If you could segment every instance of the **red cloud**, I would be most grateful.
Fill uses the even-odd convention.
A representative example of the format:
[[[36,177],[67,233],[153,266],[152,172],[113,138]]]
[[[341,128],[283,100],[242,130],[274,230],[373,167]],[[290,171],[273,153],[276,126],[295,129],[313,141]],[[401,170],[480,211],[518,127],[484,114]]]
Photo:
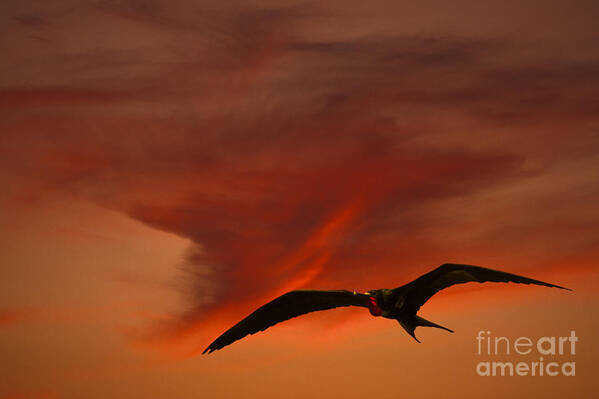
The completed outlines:
[[[28,318],[32,313],[32,311],[28,309],[24,309],[20,308],[18,309],[15,308],[11,309],[0,309],[0,328],[6,326],[18,323]]]

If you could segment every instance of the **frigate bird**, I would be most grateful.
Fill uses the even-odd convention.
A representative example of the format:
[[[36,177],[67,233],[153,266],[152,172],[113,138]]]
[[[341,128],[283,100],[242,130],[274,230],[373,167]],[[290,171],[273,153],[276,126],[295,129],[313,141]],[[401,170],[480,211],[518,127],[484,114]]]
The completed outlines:
[[[505,272],[477,266],[461,264],[443,264],[434,270],[402,286],[392,289],[376,289],[361,293],[344,290],[296,290],[288,292],[262,306],[225,332],[210,344],[202,353],[209,353],[218,350],[248,335],[262,331],[278,323],[307,313],[340,307],[355,306],[368,308],[372,315],[396,320],[416,341],[420,342],[415,335],[415,328],[420,326],[438,328],[454,333],[451,329],[444,327],[418,316],[417,312],[434,294],[453,285],[471,282],[511,282],[525,284],[532,284],[569,290],[568,288]]]

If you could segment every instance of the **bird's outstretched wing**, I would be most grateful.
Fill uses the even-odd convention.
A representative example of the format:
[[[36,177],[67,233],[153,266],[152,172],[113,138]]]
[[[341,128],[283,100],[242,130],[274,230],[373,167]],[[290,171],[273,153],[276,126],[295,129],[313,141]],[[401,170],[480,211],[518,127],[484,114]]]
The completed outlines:
[[[408,306],[415,312],[435,294],[441,290],[457,284],[472,282],[511,282],[525,284],[532,284],[569,290],[568,288],[513,274],[477,266],[460,264],[444,264],[434,270],[423,275],[410,283],[396,290],[404,289],[405,300],[404,305]]]
[[[311,312],[330,309],[338,307],[355,306],[368,307],[369,301],[369,295],[342,290],[325,291],[311,290],[295,290],[287,293],[262,306],[221,335],[206,348],[203,353],[209,353],[222,348],[246,336],[266,329],[280,322]]]

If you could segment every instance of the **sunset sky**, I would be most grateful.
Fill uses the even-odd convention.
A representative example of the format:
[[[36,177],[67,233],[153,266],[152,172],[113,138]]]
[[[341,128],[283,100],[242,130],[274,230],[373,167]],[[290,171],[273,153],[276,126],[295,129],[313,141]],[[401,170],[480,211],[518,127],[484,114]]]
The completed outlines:
[[[599,388],[599,205],[599,3],[595,1],[263,1],[142,0],[56,1],[3,0],[0,5],[0,399],[271,398],[339,397],[348,398],[592,398]],[[276,326],[208,356],[199,355],[211,341],[258,306],[287,291],[299,288],[364,290],[399,286],[445,262],[479,264],[573,288],[573,292],[541,287],[493,284],[453,287],[433,297],[420,311],[423,316],[457,332],[418,328],[419,345],[395,321],[372,317],[362,308],[315,313]],[[477,354],[476,334],[481,330],[508,337],[568,336],[573,329],[579,338],[576,356],[557,356],[555,361],[576,361],[576,377],[479,377],[475,365],[488,358]],[[538,361],[537,354],[499,359]]]

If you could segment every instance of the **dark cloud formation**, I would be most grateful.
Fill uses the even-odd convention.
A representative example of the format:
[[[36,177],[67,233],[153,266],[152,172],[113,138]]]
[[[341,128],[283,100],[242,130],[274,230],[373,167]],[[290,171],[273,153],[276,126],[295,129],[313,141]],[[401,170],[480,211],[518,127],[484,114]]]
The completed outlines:
[[[0,94],[1,163],[20,182],[14,198],[42,201],[48,195],[72,195],[119,210],[149,225],[190,239],[193,243],[185,270],[192,278],[193,300],[183,319],[185,327],[222,308],[255,302],[284,290],[306,286],[362,288],[399,281],[417,271],[420,264],[462,254],[461,247],[473,249],[468,260],[477,260],[483,248],[495,253],[513,249],[515,231],[539,231],[567,222],[590,238],[596,231],[596,213],[589,213],[586,223],[570,214],[557,222],[551,218],[571,189],[586,187],[579,210],[587,213],[589,201],[598,198],[590,174],[571,172],[578,161],[583,168],[596,168],[599,73],[597,54],[581,59],[554,52],[540,44],[510,37],[465,37],[430,33],[349,35],[332,38],[317,33],[335,15],[311,5],[220,7],[151,1],[101,2],[91,7],[16,16],[17,32],[42,25],[74,27],[67,39],[58,30],[44,34],[56,47],[29,44],[26,54],[11,54],[1,69],[13,78],[3,79]],[[496,226],[480,232],[479,245],[452,242],[449,236],[462,234],[460,213],[481,205],[480,196],[498,194],[515,186],[512,198],[529,193],[518,184],[540,178],[539,195],[547,195],[545,218],[515,211],[509,200],[498,214],[484,207],[478,224]],[[582,176],[574,186],[561,191],[551,180],[562,173]],[[99,36],[75,19],[82,17],[96,28],[110,23],[111,30]],[[548,243],[532,239],[531,246],[544,249]]]

